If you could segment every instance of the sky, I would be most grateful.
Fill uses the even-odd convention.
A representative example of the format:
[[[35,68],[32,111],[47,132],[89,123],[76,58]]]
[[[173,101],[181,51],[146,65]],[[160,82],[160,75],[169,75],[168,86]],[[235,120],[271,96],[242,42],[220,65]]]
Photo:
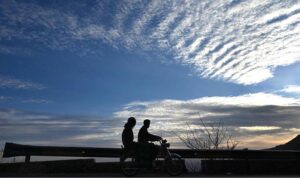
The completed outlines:
[[[152,123],[149,131],[168,139],[174,147],[184,147],[177,136],[186,132],[187,124],[194,127],[201,125],[201,121],[208,123],[223,123],[239,143],[239,148],[257,149],[270,147],[284,143],[300,133],[300,0],[201,0],[174,1],[104,0],[42,0],[38,1],[32,0],[21,1],[9,0],[1,0],[0,5],[0,147],[4,146],[5,142],[13,142],[23,144],[73,146],[120,147],[122,129],[128,117],[136,117],[137,124],[134,130],[135,137],[144,119],[150,119]]]

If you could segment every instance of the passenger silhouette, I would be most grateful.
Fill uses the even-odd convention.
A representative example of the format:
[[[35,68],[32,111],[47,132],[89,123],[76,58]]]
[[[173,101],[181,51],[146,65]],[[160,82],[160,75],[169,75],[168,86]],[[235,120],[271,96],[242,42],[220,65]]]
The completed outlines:
[[[163,139],[159,136],[154,135],[149,133],[148,130],[148,129],[150,126],[150,120],[146,119],[143,123],[144,124],[139,131],[138,135],[138,139],[139,147],[142,147],[144,151],[144,154],[142,155],[146,161],[146,162],[150,167],[152,162],[156,157],[157,155],[159,150],[159,146],[157,146],[149,142],[162,140]]]
[[[133,128],[136,124],[136,119],[134,117],[130,117],[125,125],[124,124],[124,129],[122,133],[122,142],[125,148],[128,149],[135,149],[136,145],[136,142],[134,142],[134,135],[132,130]]]

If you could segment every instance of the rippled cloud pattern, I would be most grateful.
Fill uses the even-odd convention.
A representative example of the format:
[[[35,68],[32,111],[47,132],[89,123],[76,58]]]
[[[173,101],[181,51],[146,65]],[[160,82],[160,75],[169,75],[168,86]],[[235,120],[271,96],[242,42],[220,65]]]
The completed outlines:
[[[56,50],[66,50],[84,55],[103,53],[103,44],[121,50],[144,53],[156,53],[163,56],[171,56],[170,61],[189,66],[200,76],[206,78],[226,81],[244,85],[249,85],[259,83],[273,77],[274,70],[280,66],[286,66],[300,61],[300,53],[299,49],[300,41],[300,0],[294,0],[255,0],[249,1],[241,0],[211,1],[207,0],[199,1],[135,1],[83,1],[74,1],[62,5],[58,2],[53,2],[51,6],[43,6],[43,3],[36,1],[5,1],[0,4],[0,43],[1,41],[0,52],[12,54],[20,50],[29,55],[33,49],[28,49],[27,43],[34,45],[34,50],[40,50],[44,47]],[[9,44],[11,40],[21,40],[18,45]],[[86,9],[84,12],[79,9]]]

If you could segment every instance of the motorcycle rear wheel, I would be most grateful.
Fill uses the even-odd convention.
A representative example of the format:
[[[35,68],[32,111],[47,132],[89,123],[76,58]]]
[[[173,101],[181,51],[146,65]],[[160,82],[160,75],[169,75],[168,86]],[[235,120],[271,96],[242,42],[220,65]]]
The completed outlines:
[[[120,159],[120,167],[121,171],[125,176],[130,177],[137,175],[139,171],[140,170],[138,166],[135,158],[133,157],[126,157],[122,156]]]

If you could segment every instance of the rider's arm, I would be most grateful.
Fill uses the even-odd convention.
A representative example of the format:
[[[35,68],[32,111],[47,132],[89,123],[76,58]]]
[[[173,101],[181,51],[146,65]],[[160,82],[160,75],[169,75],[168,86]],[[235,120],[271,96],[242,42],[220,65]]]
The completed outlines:
[[[147,131],[147,137],[149,141],[158,141],[162,139],[160,136],[158,136],[151,134]]]

